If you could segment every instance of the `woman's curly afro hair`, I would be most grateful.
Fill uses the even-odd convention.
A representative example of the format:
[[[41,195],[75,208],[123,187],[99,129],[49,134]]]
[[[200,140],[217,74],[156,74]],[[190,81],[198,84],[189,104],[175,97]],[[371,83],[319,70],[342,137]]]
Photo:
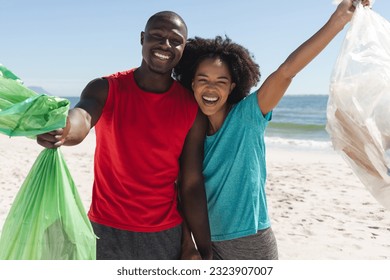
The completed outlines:
[[[253,55],[251,55],[247,49],[240,45],[233,42],[226,35],[224,40],[221,36],[216,36],[215,39],[206,39],[198,37],[192,38],[187,41],[182,58],[179,63],[174,69],[173,74],[174,78],[180,82],[185,87],[192,91],[191,85],[197,67],[205,58],[219,58],[226,63],[229,67],[232,78],[232,80],[236,85],[229,97],[227,101],[230,104],[234,104],[238,102],[248,95],[252,87],[256,86],[260,79],[260,72],[258,64],[255,63]]]

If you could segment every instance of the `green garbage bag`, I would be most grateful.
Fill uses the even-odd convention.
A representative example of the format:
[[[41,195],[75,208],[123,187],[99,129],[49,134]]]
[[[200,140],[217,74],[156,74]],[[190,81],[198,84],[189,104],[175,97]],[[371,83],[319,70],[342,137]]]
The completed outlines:
[[[26,178],[15,199],[3,226],[0,239],[0,259],[53,259],[57,260],[72,259],[80,259],[84,260],[96,259],[96,238],[83,206],[71,175],[61,153],[60,149],[45,149],[40,154]],[[9,136],[23,136],[32,137],[65,126],[70,102],[64,99],[36,93],[24,86],[19,78],[5,67],[0,64],[0,132]]]
[[[89,260],[96,259],[96,238],[91,225],[85,213],[84,208],[71,175],[61,153],[60,149],[44,149],[37,158],[15,199],[4,224],[0,240],[0,260]]]
[[[33,137],[36,135],[48,132],[65,126],[66,118],[70,104],[69,100],[44,94],[38,94],[24,86],[19,78],[4,66],[0,64],[0,132],[9,136],[24,136]]]

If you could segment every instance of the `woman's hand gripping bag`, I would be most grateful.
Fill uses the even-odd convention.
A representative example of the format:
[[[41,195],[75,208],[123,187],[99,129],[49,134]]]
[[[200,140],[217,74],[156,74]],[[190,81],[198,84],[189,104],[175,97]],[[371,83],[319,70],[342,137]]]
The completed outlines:
[[[87,260],[96,259],[96,238],[83,206],[71,175],[61,153],[60,149],[44,149],[38,157],[17,194],[3,226],[0,239],[0,260],[43,260]],[[35,93],[23,86],[19,79],[10,71],[0,64],[0,132],[9,136],[22,136],[33,137],[38,134],[47,132],[65,126],[69,104],[68,100]]]
[[[368,7],[358,4],[345,38],[331,77],[330,92],[327,109],[327,124],[326,128],[331,137],[334,148],[340,153],[375,199],[388,209],[390,209],[390,23]]]

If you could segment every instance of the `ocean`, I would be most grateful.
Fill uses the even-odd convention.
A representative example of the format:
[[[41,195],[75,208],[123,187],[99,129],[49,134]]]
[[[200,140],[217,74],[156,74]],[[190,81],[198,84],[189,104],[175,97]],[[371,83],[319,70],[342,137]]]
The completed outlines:
[[[274,110],[273,113],[272,119],[267,128],[265,134],[268,144],[286,145],[307,148],[327,148],[331,147],[331,142],[330,137],[325,128],[327,120],[326,114],[328,98],[328,95],[285,95]]]
[[[265,133],[267,144],[280,146],[283,145],[294,146],[298,148],[326,148],[331,146],[330,138],[325,129],[326,123],[326,111],[328,99],[328,95],[285,95],[273,112],[272,120],[269,124]],[[71,101],[71,107],[75,106],[79,99],[78,97],[65,97]]]

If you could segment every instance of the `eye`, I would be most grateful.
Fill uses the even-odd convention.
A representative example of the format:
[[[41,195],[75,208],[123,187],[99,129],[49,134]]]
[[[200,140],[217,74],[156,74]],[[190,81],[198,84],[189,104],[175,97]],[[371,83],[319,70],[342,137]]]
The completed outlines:
[[[164,39],[161,35],[155,34],[150,34],[151,37],[156,40],[160,40]]]
[[[222,87],[228,86],[230,82],[228,81],[230,80],[225,79],[221,79],[217,81],[217,84],[220,86],[224,86]]]
[[[164,39],[164,38],[161,34],[157,33],[148,33],[146,34],[150,41],[151,40],[156,41],[160,41]]]
[[[196,80],[198,81],[196,82],[201,83],[207,83],[207,80],[205,78],[201,78]]]
[[[182,41],[175,39],[171,39],[169,40],[170,44],[171,44],[176,47],[181,45],[182,43]]]

